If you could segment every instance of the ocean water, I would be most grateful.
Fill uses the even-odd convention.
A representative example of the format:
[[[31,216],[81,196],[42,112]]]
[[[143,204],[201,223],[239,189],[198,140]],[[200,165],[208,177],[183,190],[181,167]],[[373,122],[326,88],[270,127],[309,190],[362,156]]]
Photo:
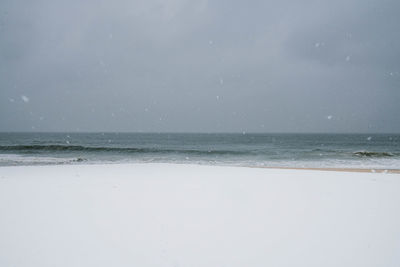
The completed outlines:
[[[286,167],[326,167],[400,169],[400,135],[388,134],[377,134],[373,135],[363,134],[203,134],[161,133],[0,133],[0,166],[23,165],[117,163],[144,162],[177,163],[185,163],[215,165],[253,166]]]

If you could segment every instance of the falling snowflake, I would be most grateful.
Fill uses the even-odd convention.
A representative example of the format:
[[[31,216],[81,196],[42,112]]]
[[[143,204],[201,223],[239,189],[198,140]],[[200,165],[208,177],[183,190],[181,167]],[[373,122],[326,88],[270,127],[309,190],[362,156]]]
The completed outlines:
[[[328,115],[327,118],[329,120],[330,120],[334,117],[332,115]]]
[[[30,100],[27,96],[23,95],[21,95],[21,99],[26,103],[28,103]]]
[[[323,42],[318,42],[314,44],[314,47],[317,48],[321,48],[326,45],[325,44],[324,42]]]

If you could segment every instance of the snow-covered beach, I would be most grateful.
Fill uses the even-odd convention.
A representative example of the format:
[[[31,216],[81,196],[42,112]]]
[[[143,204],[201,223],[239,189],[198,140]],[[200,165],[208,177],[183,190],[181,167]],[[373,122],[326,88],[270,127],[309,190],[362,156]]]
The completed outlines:
[[[105,164],[97,165],[30,166],[0,167],[0,266],[232,266],[400,266],[400,174],[344,172],[326,171],[205,166],[177,164]]]

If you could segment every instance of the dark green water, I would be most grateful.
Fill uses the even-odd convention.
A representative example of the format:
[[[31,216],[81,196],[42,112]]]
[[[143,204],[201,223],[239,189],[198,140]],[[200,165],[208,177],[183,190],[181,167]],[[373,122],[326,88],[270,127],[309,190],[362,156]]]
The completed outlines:
[[[388,134],[371,135],[365,134],[219,134],[121,133],[0,133],[0,166],[15,165],[104,163],[143,162],[189,163],[217,165],[262,166],[319,167],[350,167],[400,169],[400,135]]]

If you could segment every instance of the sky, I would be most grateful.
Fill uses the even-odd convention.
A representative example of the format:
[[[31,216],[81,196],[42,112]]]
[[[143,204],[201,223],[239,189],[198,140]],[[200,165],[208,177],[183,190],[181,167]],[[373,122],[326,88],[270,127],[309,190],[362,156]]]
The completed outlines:
[[[191,0],[118,0],[114,1],[94,0],[39,0],[35,1],[1,0],[0,5],[0,131],[80,131],[155,132],[253,132],[400,133],[400,0],[281,1]]]

